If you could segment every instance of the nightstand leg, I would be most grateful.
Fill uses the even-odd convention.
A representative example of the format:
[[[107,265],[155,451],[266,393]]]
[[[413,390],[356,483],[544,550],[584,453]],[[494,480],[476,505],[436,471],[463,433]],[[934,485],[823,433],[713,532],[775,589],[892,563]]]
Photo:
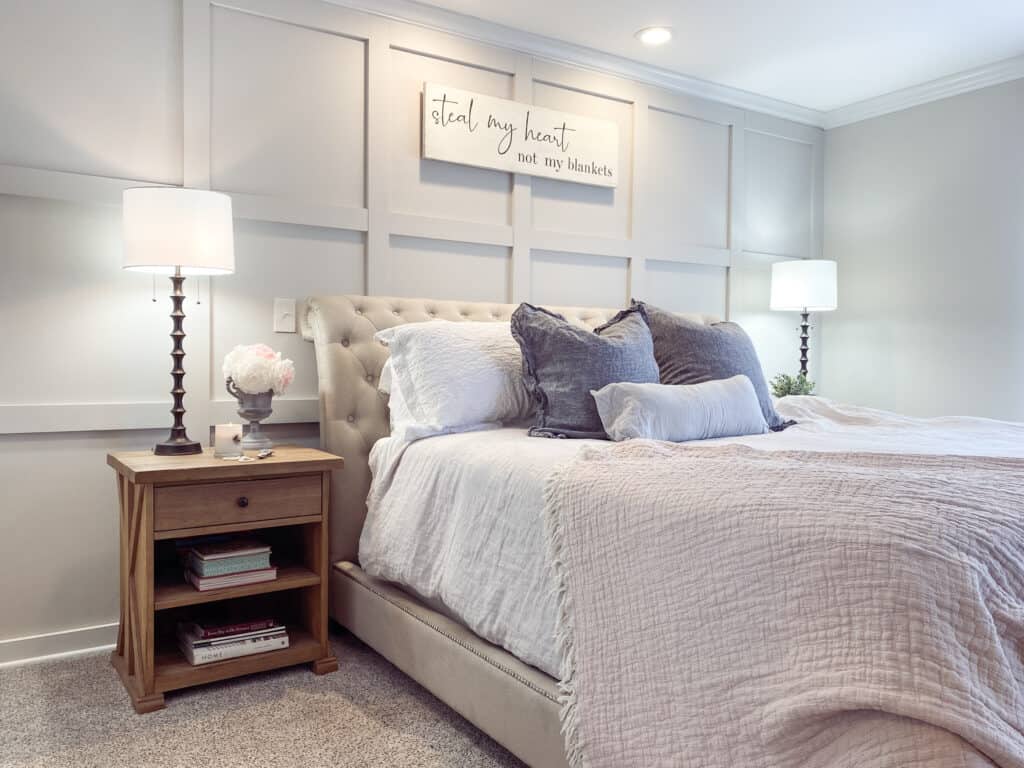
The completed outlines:
[[[338,667],[338,662],[335,656],[329,656],[317,660],[311,663],[311,668],[314,674],[321,675],[337,671]]]
[[[135,711],[141,714],[163,708],[164,696],[154,691],[154,636],[152,532],[153,522],[153,494],[151,485],[138,485],[121,478],[118,485],[121,516],[120,620],[117,644],[111,660],[131,698]]]
[[[137,698],[132,697],[132,703],[137,714],[145,714],[165,708],[165,698],[163,694],[158,693],[148,695]]]
[[[331,651],[328,628],[328,588],[329,560],[327,527],[329,516],[330,486],[330,473],[324,472],[321,476],[322,523],[304,526],[304,543],[307,560],[311,569],[322,575],[322,581],[317,587],[306,590],[302,607],[304,624],[320,645],[321,657],[311,662],[311,669],[317,676],[333,672],[338,669],[338,661]]]

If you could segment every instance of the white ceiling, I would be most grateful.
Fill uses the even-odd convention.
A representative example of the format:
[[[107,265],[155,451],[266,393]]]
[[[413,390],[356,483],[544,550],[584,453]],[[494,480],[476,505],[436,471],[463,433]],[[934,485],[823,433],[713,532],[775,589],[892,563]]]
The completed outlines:
[[[430,0],[430,5],[627,58],[668,70],[824,112],[1024,53],[1024,0],[515,0]],[[674,39],[660,48],[646,48],[633,37],[638,28],[655,25],[672,26]]]

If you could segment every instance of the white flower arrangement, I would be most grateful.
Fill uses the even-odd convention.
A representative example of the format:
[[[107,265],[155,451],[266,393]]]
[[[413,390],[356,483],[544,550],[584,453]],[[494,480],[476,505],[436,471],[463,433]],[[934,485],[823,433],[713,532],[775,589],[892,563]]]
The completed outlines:
[[[222,370],[226,381],[230,379],[239,390],[248,394],[259,394],[271,391],[276,395],[282,395],[294,378],[294,365],[290,359],[282,359],[280,354],[264,344],[235,346],[225,357]]]

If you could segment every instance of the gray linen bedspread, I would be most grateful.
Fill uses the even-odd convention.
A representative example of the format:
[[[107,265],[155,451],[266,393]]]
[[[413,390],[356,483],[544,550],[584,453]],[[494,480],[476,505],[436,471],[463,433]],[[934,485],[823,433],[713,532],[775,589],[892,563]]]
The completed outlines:
[[[742,446],[696,447],[632,440],[604,450],[585,449],[553,473],[546,486],[546,530],[559,593],[564,723],[572,766],[651,766],[853,768],[1024,766],[1024,647],[1024,459],[855,453],[761,452]]]

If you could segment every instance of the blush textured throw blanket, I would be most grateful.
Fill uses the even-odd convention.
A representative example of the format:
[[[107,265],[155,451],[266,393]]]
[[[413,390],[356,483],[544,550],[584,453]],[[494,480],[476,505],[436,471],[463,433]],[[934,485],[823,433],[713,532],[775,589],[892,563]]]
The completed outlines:
[[[703,768],[863,768],[1024,766],[1024,459],[857,453],[762,452],[744,446],[696,447],[632,440],[606,449],[586,448],[548,477],[545,512],[549,546],[558,592],[564,727],[571,766],[699,766]]]

